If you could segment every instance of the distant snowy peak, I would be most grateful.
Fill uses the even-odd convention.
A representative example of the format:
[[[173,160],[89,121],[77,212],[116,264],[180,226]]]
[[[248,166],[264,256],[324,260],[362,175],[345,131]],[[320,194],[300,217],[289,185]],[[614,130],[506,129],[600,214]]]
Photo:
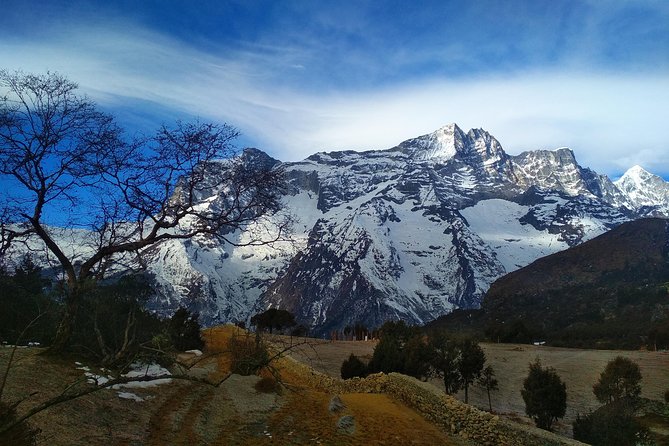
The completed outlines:
[[[403,142],[400,147],[410,152],[414,155],[414,159],[419,160],[445,161],[450,159],[463,150],[466,144],[466,135],[455,123],[451,123],[442,127],[434,132]]]
[[[628,170],[621,178],[614,182],[617,188],[627,196],[635,207],[639,208],[644,206],[651,207],[658,207],[660,211],[664,210],[665,212],[669,210],[669,183],[660,177],[647,171],[640,166],[636,165]]]

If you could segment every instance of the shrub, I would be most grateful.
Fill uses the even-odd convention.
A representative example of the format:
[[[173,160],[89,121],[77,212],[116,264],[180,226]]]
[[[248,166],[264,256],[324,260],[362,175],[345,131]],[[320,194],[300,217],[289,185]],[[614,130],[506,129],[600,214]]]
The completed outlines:
[[[252,325],[256,326],[257,330],[262,331],[269,328],[270,335],[275,329],[280,331],[287,328],[293,327],[297,324],[295,320],[295,316],[287,310],[271,308],[263,312],[255,315],[250,319]]]
[[[291,330],[290,334],[291,336],[300,337],[306,337],[309,331],[307,327],[304,325],[302,323]]]
[[[200,326],[198,319],[199,315],[190,313],[187,309],[180,307],[175,313],[170,320],[168,329],[170,337],[174,346],[177,350],[184,351],[194,349],[203,349],[204,343],[201,337]]]
[[[259,393],[280,393],[281,387],[277,380],[273,377],[269,376],[263,376],[254,386],[255,390]]]
[[[640,382],[642,378],[639,365],[627,358],[619,356],[609,362],[604,370],[601,374],[598,382],[593,385],[593,392],[598,400],[604,404],[617,401],[623,399],[634,399],[638,398],[641,392]]]
[[[32,446],[37,444],[37,439],[36,437],[40,430],[33,428],[25,421],[13,427],[5,432],[0,432],[0,445],[25,446]],[[16,421],[16,413],[14,409],[5,403],[0,402],[0,429]]]
[[[349,358],[342,363],[340,371],[342,379],[349,379],[355,377],[365,377],[367,374],[367,367],[358,357],[353,354],[350,354]]]
[[[574,439],[596,446],[624,446],[642,444],[646,444],[649,438],[648,431],[644,428],[634,419],[632,411],[628,405],[621,402],[604,405],[596,411],[583,417],[578,416],[573,425],[573,431]]]
[[[542,368],[540,361],[537,359],[534,363],[530,363],[528,376],[524,381],[521,393],[526,406],[526,413],[535,423],[537,427],[548,430],[551,430],[553,422],[560,418],[564,417],[566,410],[566,386],[559,376],[553,368]]]
[[[252,337],[248,332],[241,335],[236,334],[231,337],[228,342],[228,350],[230,354],[231,362],[231,372],[239,375],[248,376],[258,373],[262,368],[268,365],[270,357],[268,352],[259,336]]]

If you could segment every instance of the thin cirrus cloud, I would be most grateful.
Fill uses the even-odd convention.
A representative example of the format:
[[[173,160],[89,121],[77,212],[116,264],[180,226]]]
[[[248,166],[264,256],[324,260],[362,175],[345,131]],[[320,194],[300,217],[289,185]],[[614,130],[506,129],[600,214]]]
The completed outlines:
[[[144,114],[147,126],[162,120],[192,116],[229,122],[242,130],[245,143],[258,146],[281,160],[300,160],[316,151],[351,149],[361,150],[389,148],[408,138],[424,134],[452,121],[464,128],[483,127],[497,137],[509,153],[538,148],[572,147],[581,164],[614,177],[636,163],[665,176],[669,174],[669,145],[666,128],[666,105],[669,101],[669,78],[660,70],[636,69],[618,73],[604,69],[587,69],[577,62],[584,54],[575,55],[573,63],[507,71],[490,70],[469,76],[422,75],[386,78],[385,83],[361,83],[340,88],[306,80],[318,54],[326,50],[341,51],[315,39],[298,45],[260,42],[240,44],[235,50],[210,51],[138,25],[120,27],[71,27],[46,39],[6,39],[0,43],[1,68],[38,72],[59,71],[79,83],[83,90],[106,108],[123,111],[129,119]],[[450,47],[395,53],[393,63],[405,66],[424,63],[437,57],[453,61],[467,61],[466,49],[456,44]],[[352,54],[345,69],[360,67],[361,75],[378,76],[379,67],[365,67],[363,54]]]

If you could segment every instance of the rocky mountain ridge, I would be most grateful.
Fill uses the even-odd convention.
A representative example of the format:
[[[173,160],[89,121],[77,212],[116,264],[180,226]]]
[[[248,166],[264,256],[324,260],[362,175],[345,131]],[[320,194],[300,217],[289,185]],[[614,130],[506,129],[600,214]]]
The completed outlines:
[[[388,319],[403,319],[412,323],[425,323],[456,308],[477,308],[492,281],[541,257],[581,243],[625,222],[646,215],[669,215],[668,183],[658,177],[630,172],[614,184],[608,177],[579,166],[571,149],[529,151],[511,157],[491,134],[479,128],[465,132],[452,123],[429,134],[408,140],[388,150],[317,153],[300,162],[280,163],[257,149],[247,149],[241,156],[276,165],[285,171],[288,185],[283,197],[284,211],[294,219],[292,239],[269,246],[240,246],[265,230],[262,222],[226,236],[233,244],[223,244],[216,239],[201,237],[186,241],[169,241],[148,249],[143,256],[149,274],[154,277],[159,293],[150,307],[167,315],[181,304],[199,312],[205,324],[248,319],[255,312],[271,306],[285,308],[295,313],[299,321],[319,335],[358,322],[373,327]],[[202,200],[201,206],[216,205],[214,192]]]

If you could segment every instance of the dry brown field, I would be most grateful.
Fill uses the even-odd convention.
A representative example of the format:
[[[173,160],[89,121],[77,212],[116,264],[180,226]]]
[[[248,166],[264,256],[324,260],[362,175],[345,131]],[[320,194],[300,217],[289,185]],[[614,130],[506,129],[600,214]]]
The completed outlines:
[[[565,417],[559,424],[560,433],[571,435],[571,424],[578,414],[585,414],[600,406],[592,392],[592,387],[609,361],[617,356],[627,357],[640,365],[642,376],[642,397],[662,401],[664,392],[669,389],[669,352],[570,349],[541,346],[514,344],[500,344],[482,343],[488,363],[494,368],[499,384],[499,390],[492,393],[492,405],[495,412],[505,414],[511,418],[529,423],[524,413],[524,404],[520,392],[525,378],[528,372],[528,364],[539,358],[543,365],[555,368],[567,386],[567,412]],[[339,377],[341,363],[352,353],[363,358],[371,358],[376,342],[372,341],[321,341],[303,350],[298,354],[300,359],[307,362],[316,369],[335,377]],[[469,391],[469,403],[488,411],[487,392],[475,384]],[[443,383],[437,379],[431,379],[434,385],[443,389]],[[464,400],[464,391],[457,394],[460,399]]]

